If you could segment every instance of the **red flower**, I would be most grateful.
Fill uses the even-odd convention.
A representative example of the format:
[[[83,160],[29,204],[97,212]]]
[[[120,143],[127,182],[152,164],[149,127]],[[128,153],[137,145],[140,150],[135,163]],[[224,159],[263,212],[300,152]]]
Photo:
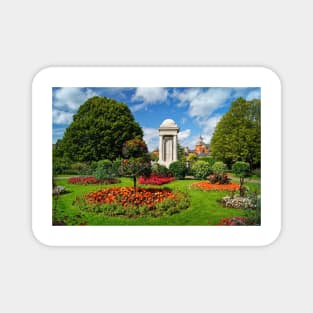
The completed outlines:
[[[120,204],[126,207],[130,205],[146,205],[150,208],[154,208],[154,204],[161,202],[167,198],[172,198],[176,196],[171,191],[166,189],[154,189],[150,188],[148,189],[138,188],[135,196],[133,187],[113,187],[89,193],[85,196],[88,203],[115,203]]]

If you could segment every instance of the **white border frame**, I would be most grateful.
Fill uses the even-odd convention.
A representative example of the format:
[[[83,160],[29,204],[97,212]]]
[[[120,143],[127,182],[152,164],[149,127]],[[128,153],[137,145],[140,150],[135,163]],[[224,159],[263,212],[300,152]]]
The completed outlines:
[[[270,244],[278,237],[281,229],[281,86],[279,78],[273,71],[263,67],[52,67],[41,70],[34,78],[32,88],[32,227],[35,238],[45,245],[56,246],[261,246]],[[52,87],[261,87],[261,133],[262,147],[261,151],[262,173],[261,196],[262,214],[262,226],[121,226],[52,226],[52,202],[51,198],[52,170]]]

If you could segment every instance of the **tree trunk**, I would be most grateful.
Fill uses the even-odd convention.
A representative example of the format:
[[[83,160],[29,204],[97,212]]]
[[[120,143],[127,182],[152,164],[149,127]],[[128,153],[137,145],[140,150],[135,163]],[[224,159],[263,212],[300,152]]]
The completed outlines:
[[[244,181],[244,177],[240,177],[240,196],[243,197],[244,197],[244,191],[243,187]]]
[[[133,176],[134,190],[135,198],[136,196],[136,176]]]

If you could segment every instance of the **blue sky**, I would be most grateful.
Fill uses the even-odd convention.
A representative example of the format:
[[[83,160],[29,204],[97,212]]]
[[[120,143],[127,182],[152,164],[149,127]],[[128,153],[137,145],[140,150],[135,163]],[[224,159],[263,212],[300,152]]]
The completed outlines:
[[[125,103],[129,107],[133,114],[135,119],[141,126],[144,132],[144,138],[150,150],[158,147],[158,129],[163,120],[170,118],[174,120],[180,128],[179,137],[180,144],[193,149],[196,142],[201,134],[204,138],[205,143],[209,143],[216,125],[225,112],[229,109],[231,102],[240,97],[250,100],[255,98],[259,99],[261,95],[261,91],[259,87],[239,88],[218,88],[214,87],[202,88],[166,88],[160,87],[152,88],[148,87],[136,88],[98,88],[88,87],[84,88],[68,87],[57,88],[56,86],[53,90],[53,143],[62,138],[65,130],[72,121],[72,117],[77,111],[80,106],[89,98],[95,96],[104,96]]]

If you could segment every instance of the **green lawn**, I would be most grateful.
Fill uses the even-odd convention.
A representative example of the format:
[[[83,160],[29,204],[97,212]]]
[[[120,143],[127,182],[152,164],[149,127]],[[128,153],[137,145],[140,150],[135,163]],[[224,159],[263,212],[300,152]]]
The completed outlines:
[[[76,185],[68,184],[64,177],[57,177],[56,181],[57,185],[65,186],[70,193],[61,195],[57,201],[53,201],[53,210],[54,218],[58,221],[65,221],[66,225],[78,225],[82,223],[87,223],[87,225],[208,225],[208,221],[212,225],[218,224],[221,218],[239,216],[243,214],[243,210],[223,208],[217,201],[219,199],[228,194],[228,192],[205,191],[195,190],[188,187],[198,180],[177,180],[160,187],[167,187],[176,190],[188,191],[191,200],[191,204],[189,208],[171,216],[153,217],[128,218],[118,217],[109,217],[101,213],[92,213],[79,210],[74,204],[75,198],[89,192],[114,186],[132,186],[132,179],[124,178],[121,179],[121,183],[112,185]],[[246,183],[250,190],[260,189],[260,184],[256,183]]]

